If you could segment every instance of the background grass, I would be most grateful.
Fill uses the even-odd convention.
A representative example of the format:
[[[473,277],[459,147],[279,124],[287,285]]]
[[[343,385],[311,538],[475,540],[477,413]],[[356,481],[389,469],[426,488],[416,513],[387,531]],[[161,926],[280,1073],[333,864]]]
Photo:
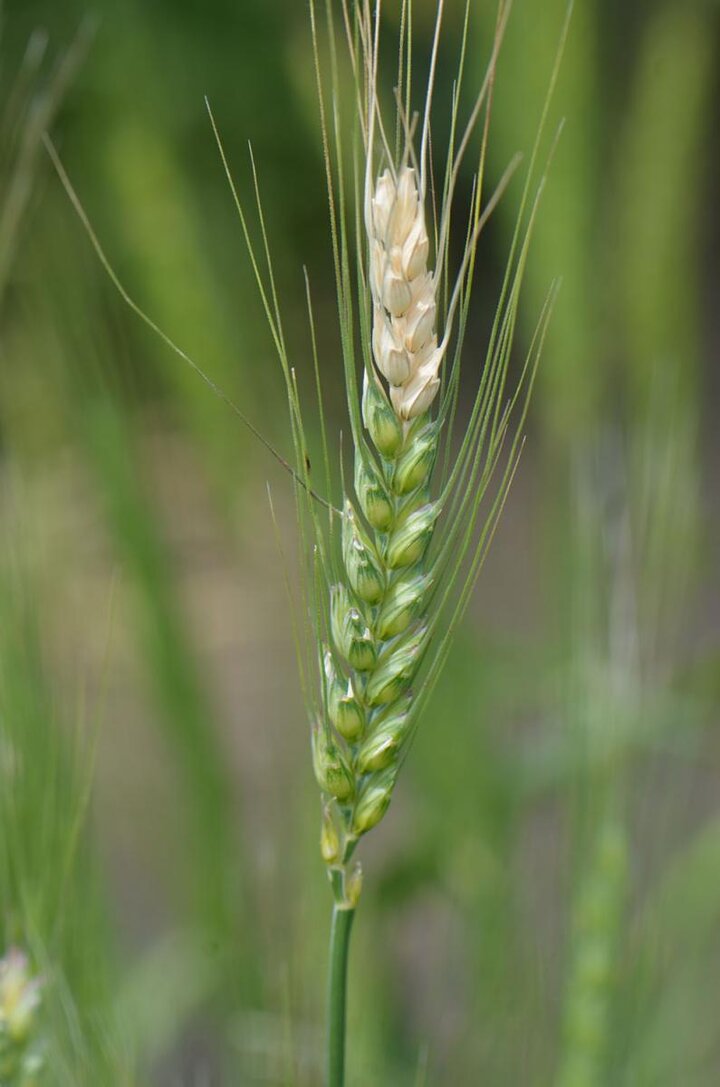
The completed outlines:
[[[71,55],[86,4],[6,0],[3,11],[0,205],[0,945],[23,944],[46,979],[43,1023],[53,1084],[317,1084],[329,897],[317,851],[317,806],[283,582],[265,490],[269,480],[291,566],[295,533],[290,482],[224,406],[126,311],[105,279],[37,141],[47,123],[106,247],[132,292],[285,453],[290,447],[281,384],[202,100],[212,101],[242,193],[252,192],[246,140],[258,163],[289,334],[302,383],[312,380],[302,266],[310,272],[332,431],[345,427],[322,166],[306,6],[279,0],[97,4],[93,40]],[[525,292],[526,341],[553,275],[565,280],[548,339],[521,469],[471,612],[428,711],[386,824],[366,851],[366,880],[353,957],[350,1060],[354,1083],[712,1087],[720,1067],[717,1019],[720,915],[718,479],[718,294],[717,5],[681,0],[628,4],[583,0],[576,8],[554,112],[567,120],[544,201]],[[492,147],[494,175],[531,142],[565,6],[561,0],[517,0],[496,87]],[[466,366],[482,351],[517,194],[511,189],[486,239]],[[461,4],[450,2],[439,74],[447,96],[461,29]],[[473,5],[473,63],[481,74],[495,11],[485,0]],[[418,58],[427,50],[434,4],[415,0]],[[36,42],[23,69],[28,39],[40,27],[49,37],[43,58]]]

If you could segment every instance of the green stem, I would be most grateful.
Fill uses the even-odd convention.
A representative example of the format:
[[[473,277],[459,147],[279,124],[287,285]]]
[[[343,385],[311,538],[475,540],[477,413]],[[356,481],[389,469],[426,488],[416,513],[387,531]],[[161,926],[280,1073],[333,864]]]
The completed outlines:
[[[345,1074],[346,1001],[349,943],[355,910],[336,903],[333,908],[330,941],[330,955],[328,981],[327,1032],[327,1087],[344,1087]]]

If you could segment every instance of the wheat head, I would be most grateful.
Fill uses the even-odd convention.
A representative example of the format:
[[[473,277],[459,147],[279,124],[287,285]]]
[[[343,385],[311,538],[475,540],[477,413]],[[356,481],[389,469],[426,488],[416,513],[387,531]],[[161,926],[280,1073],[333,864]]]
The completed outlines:
[[[327,590],[314,596],[321,696],[312,709],[313,765],[323,798],[321,848],[338,904],[354,908],[361,885],[360,865],[350,866],[358,840],[378,824],[387,811],[417,719],[442,666],[454,628],[465,609],[515,469],[527,401],[552,299],[548,300],[518,385],[509,391],[507,378],[520,284],[543,178],[531,199],[530,188],[540,137],[536,141],[520,202],[520,212],[486,358],[468,423],[457,444],[453,442],[460,368],[478,241],[482,228],[515,168],[513,163],[490,200],[484,202],[483,183],[489,111],[497,57],[510,5],[501,3],[488,71],[462,134],[459,128],[459,84],[453,99],[449,144],[439,199],[431,206],[430,121],[444,3],[439,2],[419,139],[415,139],[418,117],[411,115],[410,69],[411,43],[406,4],[402,5],[398,79],[391,125],[382,111],[378,89],[380,9],[363,0],[353,10],[342,3],[347,46],[357,81],[357,100],[364,164],[356,173],[356,217],[354,234],[346,219],[341,138],[336,124],[334,160],[324,131],[354,464],[352,488],[346,487],[340,516],[331,524],[329,545],[316,548]],[[450,226],[459,171],[477,128],[482,128],[471,205],[466,214],[465,247],[454,276],[448,275]],[[358,317],[362,380],[358,387],[355,313]],[[334,535],[340,537],[340,563],[331,559]],[[497,484],[482,516],[481,507],[494,477]],[[350,266],[351,237],[356,253],[355,273]],[[464,68],[465,37],[458,71]]]
[[[0,1083],[9,1087],[30,1087],[43,1065],[42,1056],[37,1044],[38,1012],[41,998],[42,980],[32,974],[27,956],[17,948],[11,948],[0,961]]]

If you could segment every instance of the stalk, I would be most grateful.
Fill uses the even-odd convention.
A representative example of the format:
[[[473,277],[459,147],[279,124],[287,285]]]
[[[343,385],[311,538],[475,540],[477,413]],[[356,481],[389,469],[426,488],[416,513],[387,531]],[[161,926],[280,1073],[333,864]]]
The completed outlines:
[[[602,784],[604,790],[590,854],[574,907],[574,934],[564,1013],[564,1049],[555,1087],[597,1087],[605,1081],[606,1044],[613,999],[613,981],[618,961],[621,918],[627,886],[627,840],[618,806],[617,789],[609,783]]]
[[[355,908],[336,902],[333,907],[330,937],[327,998],[327,1087],[343,1087],[345,1079],[346,1012],[348,963],[350,938],[355,912]]]

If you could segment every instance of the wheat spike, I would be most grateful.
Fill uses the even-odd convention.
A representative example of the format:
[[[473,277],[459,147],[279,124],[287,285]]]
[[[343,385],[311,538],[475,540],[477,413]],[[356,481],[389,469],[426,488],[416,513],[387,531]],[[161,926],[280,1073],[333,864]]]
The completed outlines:
[[[358,877],[346,868],[359,838],[377,825],[387,811],[413,720],[413,683],[431,641],[428,605],[435,579],[427,554],[443,502],[430,500],[430,481],[437,457],[442,418],[431,419],[430,410],[441,388],[440,368],[449,342],[453,311],[447,313],[445,334],[439,343],[437,329],[439,277],[429,270],[430,244],[426,221],[427,140],[423,138],[419,165],[401,104],[397,105],[397,130],[406,132],[400,162],[391,160],[377,101],[377,11],[374,20],[365,4],[358,27],[366,80],[363,125],[366,159],[363,196],[365,237],[356,241],[367,252],[367,281],[372,313],[372,329],[364,367],[361,415],[364,431],[354,428],[354,494],[345,498],[342,527],[343,580],[330,586],[330,642],[322,645],[323,710],[313,732],[314,768],[324,797],[320,848],[339,901],[348,901],[348,885]],[[376,175],[373,169],[378,129],[385,163]],[[429,84],[426,115],[433,97]],[[356,71],[361,67],[351,45]]]
[[[466,607],[517,465],[528,397],[554,295],[553,287],[518,386],[507,395],[507,376],[521,282],[544,175],[531,187],[543,121],[530,161],[490,344],[467,428],[456,450],[451,444],[462,352],[479,235],[518,163],[514,160],[490,200],[483,201],[483,176],[494,69],[510,6],[501,2],[488,72],[457,142],[460,85],[454,91],[446,172],[437,207],[430,206],[430,119],[444,4],[439,1],[418,143],[413,139],[418,118],[410,119],[410,72],[396,89],[393,125],[386,124],[378,95],[380,4],[362,0],[353,10],[343,1],[346,40],[358,85],[357,102],[364,163],[356,176],[356,228],[353,236],[347,222],[342,133],[335,124],[335,156],[327,122],[315,23],[314,35],[354,462],[352,490],[346,488],[340,525],[341,564],[330,561],[337,522],[331,523],[329,544],[315,544],[327,589],[310,595],[319,652],[320,700],[312,706],[314,769],[322,794],[321,850],[339,907],[351,909],[360,890],[359,870],[350,866],[358,840],[378,824],[388,809],[420,709],[425,704],[445,658],[452,633]],[[482,132],[463,256],[452,280],[448,272],[450,221],[459,170],[477,127]],[[490,507],[482,521],[479,508],[504,455],[505,460]],[[362,379],[358,392],[354,313],[360,316]],[[350,271],[349,252],[357,249],[357,284]],[[510,418],[515,406],[520,414],[511,433]],[[334,117],[339,85],[333,80]],[[386,133],[396,132],[394,153]],[[310,512],[316,541],[318,519]],[[427,227],[432,213],[434,243]],[[440,533],[437,522],[447,508]]]

